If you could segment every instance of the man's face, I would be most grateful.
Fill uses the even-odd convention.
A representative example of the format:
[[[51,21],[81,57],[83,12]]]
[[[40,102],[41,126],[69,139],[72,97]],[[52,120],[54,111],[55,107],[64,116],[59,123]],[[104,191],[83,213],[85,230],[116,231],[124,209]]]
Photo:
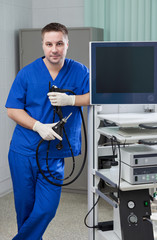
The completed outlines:
[[[45,56],[46,59],[50,64],[63,66],[65,57],[67,52],[68,46],[68,37],[66,36],[61,32],[58,32],[52,31],[50,32],[46,32],[43,37],[43,44],[42,42],[43,49]]]

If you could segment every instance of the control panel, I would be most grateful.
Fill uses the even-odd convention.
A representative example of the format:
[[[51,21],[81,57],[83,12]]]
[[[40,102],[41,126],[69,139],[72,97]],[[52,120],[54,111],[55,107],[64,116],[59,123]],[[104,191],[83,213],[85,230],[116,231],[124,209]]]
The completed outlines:
[[[151,213],[150,204],[149,189],[144,189],[146,190],[135,190],[126,192],[122,191],[120,191],[120,199],[121,199],[119,208],[120,216],[120,220],[122,232],[122,239],[133,240],[140,240],[138,239],[147,240],[154,240],[152,228],[152,224],[149,223]]]

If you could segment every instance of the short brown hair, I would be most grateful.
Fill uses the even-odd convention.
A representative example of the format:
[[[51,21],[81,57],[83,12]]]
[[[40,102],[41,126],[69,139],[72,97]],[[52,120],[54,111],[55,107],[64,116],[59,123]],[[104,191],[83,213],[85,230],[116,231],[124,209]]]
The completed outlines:
[[[66,36],[68,37],[68,29],[63,25],[59,23],[53,22],[54,23],[50,23],[46,25],[46,26],[42,28],[41,32],[42,36],[42,40],[44,35],[46,32],[56,31],[54,32],[61,32]]]

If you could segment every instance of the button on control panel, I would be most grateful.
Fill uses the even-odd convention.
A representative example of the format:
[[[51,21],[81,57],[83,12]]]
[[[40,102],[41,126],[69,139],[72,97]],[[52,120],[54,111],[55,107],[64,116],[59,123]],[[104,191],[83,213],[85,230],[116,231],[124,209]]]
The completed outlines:
[[[134,201],[129,200],[131,201],[128,202],[128,207],[129,209],[133,209],[135,206],[135,205]]]

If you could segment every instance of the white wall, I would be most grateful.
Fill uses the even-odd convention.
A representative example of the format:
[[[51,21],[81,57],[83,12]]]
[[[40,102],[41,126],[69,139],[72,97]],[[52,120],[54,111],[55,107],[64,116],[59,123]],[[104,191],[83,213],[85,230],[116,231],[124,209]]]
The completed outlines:
[[[12,187],[11,182],[9,169],[8,164],[8,156],[7,158],[8,152],[9,144],[14,126],[13,121],[9,120],[6,113],[5,104],[8,93],[16,74],[17,74],[19,62],[18,57],[18,31],[20,28],[31,27],[32,25],[32,0],[0,0],[0,196],[11,190]]]
[[[84,27],[84,0],[0,0],[0,31],[1,35],[0,40],[0,196],[1,196],[10,191],[12,188],[9,169],[8,164],[8,153],[9,145],[13,130],[15,125],[12,120],[8,119],[5,107],[6,98],[7,98],[9,90],[19,68],[18,36],[19,29],[24,28],[41,28],[48,23],[53,21],[62,23],[69,27]]]
[[[32,0],[32,8],[33,14],[32,23],[34,28],[41,28],[47,24],[51,22],[59,22],[67,26],[68,27],[83,27],[84,25],[84,0]]]

